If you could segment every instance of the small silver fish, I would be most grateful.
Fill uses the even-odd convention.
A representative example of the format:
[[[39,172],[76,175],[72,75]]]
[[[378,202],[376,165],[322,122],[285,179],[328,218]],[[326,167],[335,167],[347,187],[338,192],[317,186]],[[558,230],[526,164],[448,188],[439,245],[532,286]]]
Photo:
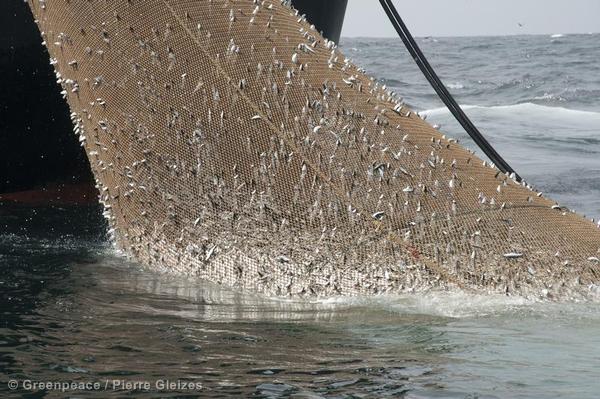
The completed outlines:
[[[381,211],[377,212],[376,212],[371,216],[375,219],[379,221],[381,221],[385,215],[385,212]]]
[[[505,253],[504,256],[507,259],[517,259],[523,257],[523,255],[522,253],[514,252],[508,252],[510,253]]]

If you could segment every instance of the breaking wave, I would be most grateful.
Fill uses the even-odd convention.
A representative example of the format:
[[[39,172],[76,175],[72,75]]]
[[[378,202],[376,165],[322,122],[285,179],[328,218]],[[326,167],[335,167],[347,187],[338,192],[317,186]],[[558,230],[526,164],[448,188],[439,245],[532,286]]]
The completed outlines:
[[[583,119],[588,122],[596,122],[600,123],[600,112],[587,111],[571,109],[560,107],[556,107],[546,106],[527,102],[522,104],[492,106],[468,105],[461,105],[462,109],[466,111],[471,110],[476,110],[484,112],[493,112],[498,114],[515,115],[525,115],[530,118],[545,117],[549,117],[565,119],[572,118],[580,121]],[[443,107],[421,111],[420,114],[424,114],[430,116],[437,116],[449,114],[448,108]]]

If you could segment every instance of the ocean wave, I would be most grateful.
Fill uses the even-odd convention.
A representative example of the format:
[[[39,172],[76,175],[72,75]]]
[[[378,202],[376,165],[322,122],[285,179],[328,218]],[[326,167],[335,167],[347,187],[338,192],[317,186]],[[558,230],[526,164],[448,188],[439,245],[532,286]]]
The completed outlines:
[[[564,102],[564,101],[571,102],[579,102],[592,103],[596,102],[598,98],[600,98],[600,89],[586,89],[578,87],[569,87],[555,93],[553,92],[545,92],[544,95],[532,97],[531,102],[539,101]],[[527,100],[522,102],[528,102]]]
[[[534,97],[533,96],[532,101],[550,101],[554,102],[558,101],[559,102],[563,102],[567,101],[567,99],[557,94],[551,93],[544,93],[543,95]]]
[[[493,111],[516,115],[525,115],[531,118],[543,116],[566,117],[570,117],[583,118],[588,121],[592,120],[600,122],[600,112],[587,111],[571,109],[560,107],[554,107],[531,103],[532,102],[519,103],[521,104],[492,106],[470,105],[462,105],[461,108],[466,111],[469,110]],[[436,116],[449,114],[449,110],[446,107],[438,108],[421,111],[420,114],[424,114],[428,116]]]

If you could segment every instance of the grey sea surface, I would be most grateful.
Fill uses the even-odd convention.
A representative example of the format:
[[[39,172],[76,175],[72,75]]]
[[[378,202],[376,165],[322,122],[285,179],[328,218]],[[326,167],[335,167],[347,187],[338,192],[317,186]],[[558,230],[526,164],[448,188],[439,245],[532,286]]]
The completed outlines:
[[[98,208],[36,208],[2,205],[0,209],[0,396],[6,397],[205,397],[306,398],[598,398],[600,390],[600,303],[536,303],[517,297],[475,295],[458,292],[431,293],[424,295],[341,298],[301,301],[266,298],[143,267],[126,259],[106,242],[104,224]],[[471,38],[431,38],[418,40],[443,80],[489,140],[525,178],[558,201],[592,217],[600,215],[600,35]],[[443,132],[471,146],[468,139],[441,104],[399,42],[392,39],[344,39],[344,53],[402,95],[408,104],[425,113]],[[101,388],[32,390],[26,382],[98,383]],[[17,381],[15,391],[7,383]]]

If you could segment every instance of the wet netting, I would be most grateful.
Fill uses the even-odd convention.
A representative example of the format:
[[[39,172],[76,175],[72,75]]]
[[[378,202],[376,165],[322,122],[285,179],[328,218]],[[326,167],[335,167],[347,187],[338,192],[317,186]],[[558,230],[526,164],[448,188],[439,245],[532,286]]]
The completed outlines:
[[[86,149],[117,246],[142,263],[269,295],[292,296],[375,294],[450,288],[554,297],[585,297],[598,282],[600,239],[598,227],[506,175],[431,127],[384,87],[353,64],[284,1],[221,0],[29,0],[71,110],[75,130]]]

